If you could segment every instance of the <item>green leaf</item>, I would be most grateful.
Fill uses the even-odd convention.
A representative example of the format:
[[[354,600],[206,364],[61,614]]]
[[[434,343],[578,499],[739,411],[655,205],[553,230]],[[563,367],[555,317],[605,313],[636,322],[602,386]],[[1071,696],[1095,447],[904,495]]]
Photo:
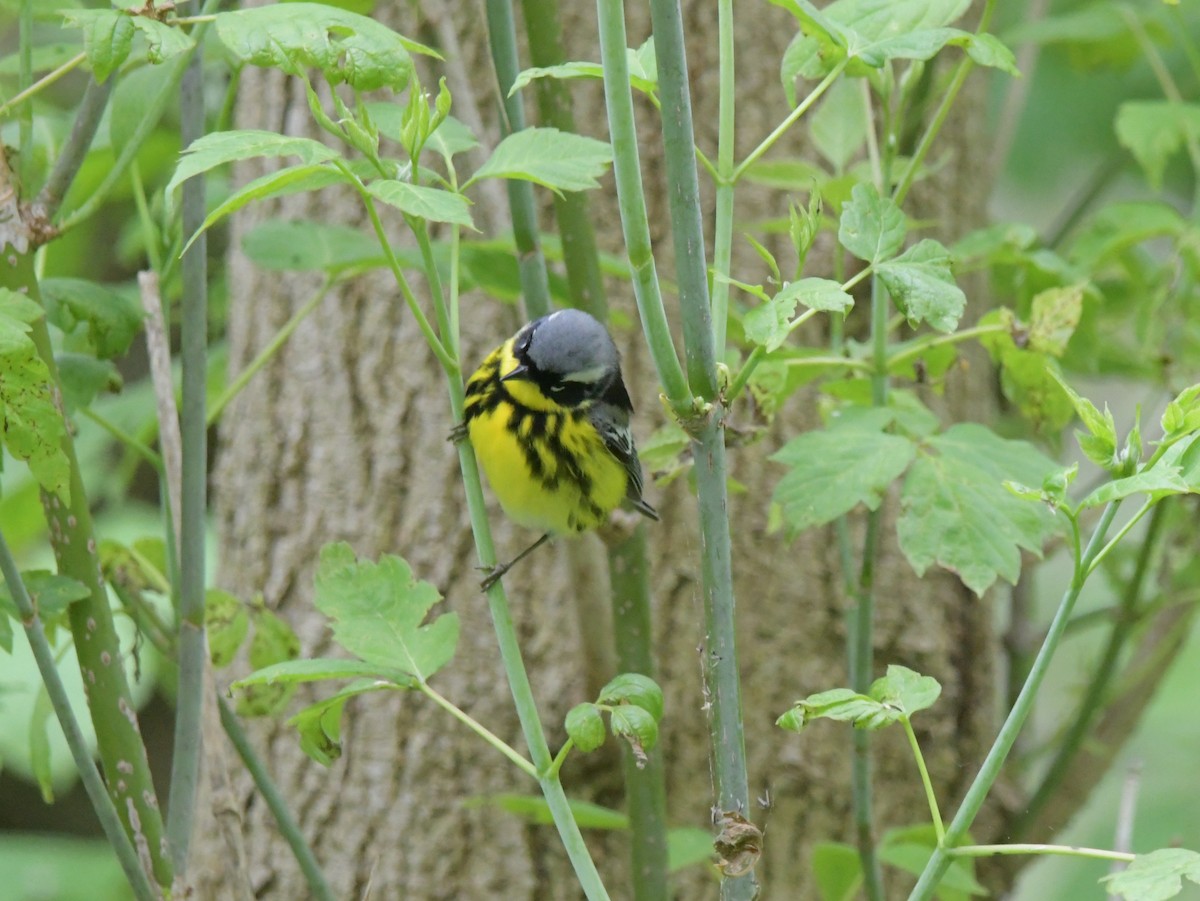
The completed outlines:
[[[368,663],[401,670],[424,682],[452,658],[457,643],[459,624],[457,614],[442,614],[426,625],[421,625],[431,608],[442,599],[431,583],[416,580],[407,562],[398,556],[384,555],[378,564],[358,561],[348,543],[324,546],[320,554],[315,581],[315,605],[334,621],[334,638],[346,649]]]
[[[183,152],[175,172],[164,191],[170,196],[175,187],[190,177],[234,161],[260,157],[298,156],[304,165],[309,166],[337,158],[338,152],[310,138],[288,136],[268,131],[249,129],[206,134],[191,143]],[[282,8],[273,6],[244,11],[251,12]],[[221,15],[236,15],[239,13],[226,13]]]
[[[826,311],[846,312],[853,304],[853,298],[841,289],[840,284],[832,280],[813,277],[787,283],[765,303],[750,310],[744,318],[743,326],[747,339],[764,346],[767,351],[774,351],[785,343],[790,333],[793,313],[798,304],[803,304],[811,309]]]
[[[1108,203],[1084,222],[1070,242],[1069,260],[1083,271],[1093,271],[1124,254],[1131,248],[1157,238],[1176,240],[1187,234],[1190,227],[1187,219],[1167,203],[1159,201],[1132,201]]]
[[[595,139],[550,128],[526,128],[503,139],[489,158],[462,188],[484,178],[507,178],[531,181],[558,192],[590,190],[599,186],[598,179],[606,173],[612,160],[612,151],[609,144]]]
[[[84,584],[72,578],[45,570],[30,570],[21,573],[22,581],[38,614],[43,620],[50,619],[65,611],[71,603],[87,598],[91,592]],[[16,619],[20,616],[7,583],[0,581],[0,607]]]
[[[442,58],[434,50],[402,36],[370,18],[321,4],[300,2],[265,6],[221,13],[216,16],[216,33],[237,62],[281,70],[290,75],[303,76],[309,68],[318,68],[332,85],[344,83],[359,91],[371,91],[386,87],[399,91],[408,85],[412,69],[411,52]]]
[[[72,333],[80,324],[85,325],[88,344],[100,358],[113,359],[124,355],[140,330],[144,314],[132,298],[96,282],[71,278],[48,278],[41,283],[41,293],[49,321],[66,333]]]
[[[24,294],[0,286],[0,320],[9,319],[24,325],[30,325],[46,314],[41,305]]]
[[[660,721],[663,715],[664,703],[662,690],[653,679],[638,673],[624,673],[617,676],[601,689],[597,699],[598,704],[619,704],[624,703],[636,705],[647,711],[656,721]]]
[[[282,619],[264,606],[260,600],[250,610],[254,633],[249,647],[248,658],[251,666],[256,671],[299,657],[300,643],[292,628]],[[239,697],[236,709],[240,716],[266,716],[273,715],[284,707],[294,694],[295,686],[288,683],[270,684],[265,683],[246,686]]]
[[[1005,73],[1014,77],[1019,77],[1021,73],[1017,67],[1016,60],[1012,50],[994,35],[987,33],[970,35],[965,43],[965,49],[969,57],[976,63],[983,66],[998,69]]]
[[[600,79],[604,76],[602,64],[585,61],[574,61],[548,67],[538,67],[527,69],[518,74],[510,91],[511,96],[537,79],[548,78],[565,80],[586,78]],[[652,37],[637,50],[626,48],[626,57],[630,86],[634,89],[651,96],[657,89],[656,59]]]
[[[37,482],[45,491],[57,495],[65,504],[69,499],[70,466],[63,448],[66,431],[63,419],[55,403],[51,389],[49,371],[28,334],[28,325],[20,320],[0,315],[0,408],[0,435],[6,448],[13,457],[26,463]]]
[[[1087,435],[1077,432],[1077,439],[1081,448],[1089,459],[1103,468],[1111,470],[1117,465],[1116,456],[1117,442],[1115,424],[1111,411],[1106,407],[1103,415],[1091,401],[1078,394],[1063,378],[1056,370],[1050,368],[1049,373],[1070,399],[1077,414],[1088,431]]]
[[[871,686],[869,692],[870,697],[892,706],[900,706],[908,716],[932,706],[940,695],[942,686],[932,677],[923,675],[900,665],[892,664],[888,666],[886,675],[876,680]]]
[[[307,756],[323,766],[328,766],[342,754],[340,723],[346,702],[355,696],[369,692],[383,690],[392,687],[374,680],[361,680],[351,684],[327,699],[315,703],[303,709],[289,719],[288,723],[296,727],[299,733],[301,748]]]
[[[1186,142],[1200,140],[1200,104],[1179,102],[1168,100],[1126,101],[1120,105],[1115,122],[1118,141],[1131,152],[1145,173],[1154,191],[1161,190],[1163,173],[1167,160],[1184,147]]]
[[[197,232],[189,238],[185,250],[202,233],[218,222],[241,209],[253,201],[273,197],[310,192],[334,185],[349,183],[349,178],[338,169],[322,164],[313,164],[288,167],[268,173],[252,180],[227,197],[207,215]]]
[[[1074,418],[1074,409],[1071,400],[1053,374],[1050,362],[1045,354],[1017,347],[1013,336],[1022,331],[1010,310],[1002,308],[988,313],[980,321],[981,326],[1000,324],[1007,326],[1008,331],[984,335],[979,341],[1000,365],[1001,387],[1004,394],[1042,434],[1056,435]]]
[[[1118,895],[1130,901],[1164,901],[1182,892],[1184,878],[1200,885],[1200,853],[1183,848],[1166,848],[1137,856],[1124,871],[1101,878],[1109,894]]]
[[[902,710],[888,706],[877,699],[843,688],[836,688],[814,694],[797,702],[791,710],[777,720],[777,725],[789,730],[799,732],[815,719],[826,719],[851,723],[857,728],[872,730],[878,729],[897,721],[903,714]]]
[[[711,833],[707,830],[694,827],[679,827],[667,829],[668,871],[673,873],[698,864],[706,864],[711,860],[713,852],[713,841]]]
[[[1072,285],[1049,288],[1035,295],[1032,300],[1031,317],[1028,340],[1031,350],[1061,358],[1081,316],[1083,296],[1085,287],[1084,282]]]
[[[102,83],[123,63],[130,53],[134,32],[134,24],[130,15],[121,10],[109,9],[80,9],[76,10],[63,10],[62,14],[67,26],[79,28],[83,30],[84,50],[96,81]]]
[[[1161,424],[1164,434],[1164,440],[1171,440],[1200,429],[1200,382],[1183,390],[1169,403],[1161,419]]]
[[[775,488],[773,500],[780,504],[788,524],[796,531],[830,522],[862,504],[871,510],[877,509],[888,486],[904,472],[916,454],[916,448],[910,439],[882,432],[886,422],[861,421],[842,425],[835,418],[829,429],[812,431],[798,435],[770,458],[791,468]]]
[[[179,27],[174,27],[149,16],[136,15],[132,17],[132,25],[145,36],[149,45],[148,58],[151,63],[157,64],[192,49],[195,40]]]
[[[877,264],[876,271],[911,326],[925,322],[938,331],[949,334],[955,330],[966,305],[966,296],[954,281],[951,268],[952,258],[948,250],[938,242],[931,239],[924,239],[896,258]]]
[[[843,208],[839,226],[838,238],[843,247],[859,258],[872,264],[895,255],[903,243],[907,226],[904,214],[892,199],[882,197],[873,185],[860,183],[853,188],[850,201]]]
[[[920,876],[933,852],[933,847],[924,844],[911,842],[893,842],[882,844],[879,849],[879,858],[882,862],[911,874]],[[962,859],[953,859],[939,883],[939,897],[945,898],[944,892],[953,891],[975,896],[986,896],[989,892],[978,882],[973,873],[973,861]]]
[[[1079,505],[1083,508],[1101,506],[1115,500],[1124,498],[1136,494],[1148,494],[1153,500],[1176,494],[1190,493],[1193,489],[1184,479],[1178,466],[1166,464],[1162,459],[1151,468],[1127,477],[1114,480],[1103,484],[1088,495]]]
[[[366,679],[372,683],[386,682],[393,687],[413,688],[415,684],[411,676],[399,670],[357,660],[341,658],[306,658],[286,660],[255,671],[246,677],[232,683],[231,688],[239,689],[259,685],[287,685],[338,679]]]
[[[606,734],[603,719],[597,706],[591,703],[581,703],[570,710],[565,719],[565,730],[580,751],[586,753],[597,749],[603,744]]]
[[[286,220],[272,219],[260,224],[245,234],[242,240],[242,250],[251,261],[263,268],[279,271],[324,271],[334,275],[349,270],[358,271],[387,265],[378,240],[359,229],[309,220]]]
[[[113,361],[98,359],[90,355],[69,353],[61,353],[55,356],[65,409],[69,415],[80,408],[89,406],[100,392],[118,393],[124,385],[119,371]]]
[[[862,88],[862,81],[844,78],[836,81],[828,90],[810,120],[810,134],[815,148],[830,164],[836,172],[842,172],[864,146],[866,141],[868,117],[866,106],[866,93]]]
[[[469,151],[479,146],[479,142],[467,126],[452,116],[447,116],[445,120],[435,129],[426,141],[426,148],[436,151],[449,164],[453,157],[458,154]]]
[[[409,215],[436,222],[446,222],[474,229],[469,200],[461,194],[393,179],[384,179],[371,182],[366,188],[371,195]]]
[[[658,725],[653,715],[642,707],[630,704],[621,704],[610,709],[611,728],[614,736],[622,738],[629,742],[640,765],[645,752],[651,751],[657,742],[658,734]]]
[[[858,850],[846,844],[829,842],[818,842],[812,848],[812,863],[813,873],[821,901],[854,901],[862,884],[862,869]]]
[[[228,592],[215,588],[211,588],[205,591],[205,628],[211,663],[214,668],[221,669],[231,664],[247,635],[249,628],[249,614],[240,599]]]
[[[1021,548],[1040,555],[1043,543],[1058,529],[1054,514],[1043,505],[1031,503],[1010,493],[1003,484],[1007,481],[1036,486],[1061,468],[1026,442],[1003,439],[981,425],[968,423],[956,425],[922,445],[919,457],[910,468],[901,493],[902,513],[897,528],[901,549],[919,576],[935,563],[959,575],[963,582],[979,596],[999,577],[1014,584],[1020,572]]]

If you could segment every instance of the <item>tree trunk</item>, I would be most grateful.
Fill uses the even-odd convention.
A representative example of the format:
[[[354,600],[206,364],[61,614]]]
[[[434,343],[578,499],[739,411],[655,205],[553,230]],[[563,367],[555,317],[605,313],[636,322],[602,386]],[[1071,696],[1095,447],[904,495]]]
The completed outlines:
[[[246,597],[256,592],[295,626],[307,657],[330,652],[330,631],[311,603],[313,565],[321,545],[348,540],[360,555],[401,554],[462,619],[458,654],[435,678],[435,687],[513,745],[523,748],[483,599],[463,503],[442,376],[390,279],[379,272],[326,299],[223,418],[216,481],[222,584]],[[335,897],[372,899],[577,898],[580,894],[554,831],[473,801],[496,792],[535,793],[537,787],[419,695],[370,695],[348,704],[343,724],[344,756],[326,771],[303,756],[291,726],[260,721],[246,724],[328,873]],[[815,841],[850,837],[849,730],[826,724],[799,738],[772,723],[798,696],[846,683],[844,598],[834,541],[819,529],[791,542],[766,530],[768,498],[780,473],[765,458],[785,439],[816,422],[809,403],[799,401],[782,413],[763,440],[731,453],[732,475],[749,489],[731,498],[741,666],[752,793],[770,797],[771,809],[752,812],[768,833],[758,874],[773,897],[815,898],[807,852]],[[946,573],[916,580],[894,544],[894,497],[877,575],[877,668],[897,662],[939,678],[943,698],[916,723],[944,807],[965,790],[994,727],[992,660],[997,646],[989,608]],[[667,704],[662,736],[671,825],[709,827],[712,801],[698,651],[703,635],[695,502],[681,479],[668,489],[647,486],[664,522],[651,528],[655,636]],[[589,536],[541,550],[506,579],[551,747],[562,743],[562,717],[613,672],[588,672],[578,661],[606,659],[586,649],[607,635],[606,579],[599,539]],[[406,34],[447,49],[456,115],[469,121],[472,103],[495,145],[493,78],[477,4],[425,3],[418,23],[408,3],[379,3],[380,14]],[[738,26],[739,155],[747,152],[787,114],[777,64],[794,28],[785,11],[765,6],[742,14]],[[986,189],[981,105],[966,96],[940,141],[942,170],[915,200],[919,217],[937,217],[952,238],[980,221]],[[230,367],[241,369],[316,287],[317,278],[258,271],[235,252],[231,267]],[[244,775],[238,775],[251,888],[259,898],[296,899],[308,896],[298,869]],[[717,122],[716,19],[710,2],[684,2],[698,144],[714,158]],[[895,729],[876,738],[876,811],[883,827],[927,820],[920,783],[902,734]],[[242,76],[238,125],[312,135],[303,89],[278,74],[252,70]],[[266,217],[363,223],[354,199],[328,192],[255,207],[237,221],[235,238]],[[463,303],[464,363],[470,365],[517,327],[515,311],[481,296]],[[662,274],[672,275],[659,139],[649,107],[641,107],[645,177]],[[602,754],[573,758],[562,775],[570,796],[621,806],[618,760]],[[656,389],[635,328],[618,334],[643,440],[662,417]],[[194,869],[201,898],[235,897],[224,847],[206,829],[197,836]],[[990,388],[984,366],[951,372],[943,405],[957,418],[987,409]],[[589,840],[613,897],[628,897],[626,841],[619,834],[591,834]],[[594,5],[568,1],[565,28],[571,59],[597,59]],[[601,138],[605,119],[598,85],[575,85],[577,120]],[[739,193],[739,223],[782,214],[779,195],[753,188]],[[603,245],[621,252],[613,194],[610,186],[592,198]],[[680,898],[716,897],[710,876],[698,870],[681,878]],[[501,557],[531,539],[495,512]],[[648,34],[647,12],[632,4],[629,41],[636,46]],[[756,273],[762,265],[738,244],[734,271]],[[442,15],[452,15],[460,48],[446,48]],[[613,305],[631,312],[630,292],[620,284]]]

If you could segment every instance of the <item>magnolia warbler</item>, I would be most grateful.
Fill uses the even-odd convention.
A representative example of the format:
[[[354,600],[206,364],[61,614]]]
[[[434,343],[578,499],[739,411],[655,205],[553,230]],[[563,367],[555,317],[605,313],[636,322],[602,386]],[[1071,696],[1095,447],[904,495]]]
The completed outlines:
[[[587,313],[567,308],[530,322],[488,355],[467,381],[464,422],[454,433],[457,441],[468,437],[504,512],[518,524],[543,531],[544,535],[510,562],[496,566],[482,584],[485,591],[512,566],[552,536],[582,532],[600,526],[623,501],[654,521],[659,515],[642,497],[643,474],[629,425],[632,404],[621,375],[617,348],[603,325]]]

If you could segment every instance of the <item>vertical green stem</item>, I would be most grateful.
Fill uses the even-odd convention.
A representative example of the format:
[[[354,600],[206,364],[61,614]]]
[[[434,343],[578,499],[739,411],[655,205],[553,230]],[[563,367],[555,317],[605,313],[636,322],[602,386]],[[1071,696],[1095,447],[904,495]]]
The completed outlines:
[[[1077,562],[1073,579],[1065,592],[1025,683],[988,754],[945,834],[944,841],[936,848],[909,897],[909,901],[925,901],[931,897],[951,860],[948,850],[961,842],[974,820],[999,774],[1007,756],[1034,704],[1036,697],[1087,577],[1088,567],[1103,545],[1105,537],[1121,501],[1113,501],[1104,509],[1086,548]]]
[[[623,743],[622,757],[632,846],[633,897],[638,901],[657,901],[668,897],[667,820],[664,764],[660,747],[648,752],[645,764],[640,769],[631,748]],[[625,540],[609,547],[609,568],[618,672],[637,672],[652,678],[655,674],[652,635],[648,563],[646,553],[646,527],[640,524]]]
[[[181,264],[182,289],[181,352],[182,374],[182,406],[180,411],[182,448],[179,614],[179,668],[175,729],[167,827],[176,869],[181,875],[185,869],[193,826],[202,742],[201,716],[207,652],[204,628],[207,449],[206,394],[207,356],[207,300],[206,233],[199,233],[184,252]],[[185,146],[203,135],[205,128],[202,55],[194,54],[181,82],[181,137]],[[182,184],[182,225],[184,235],[198,233],[205,217],[204,176],[195,176]]]
[[[0,532],[0,569],[22,619],[22,623],[46,690],[87,793],[105,834],[138,901],[155,901],[163,896],[151,884],[120,817],[92,758],[87,742],[72,709],[70,701],[58,670],[58,662],[46,636],[36,609],[26,589],[4,536]]]
[[[33,0],[21,0],[18,25],[18,91],[25,91],[32,83],[33,13]],[[27,102],[19,112],[19,132],[18,145],[20,152],[19,160],[18,181],[27,188],[28,173],[34,157],[33,150],[33,131],[32,102]]]
[[[731,268],[734,199],[735,111],[736,86],[735,79],[733,0],[718,0],[719,95],[717,173],[715,204],[713,269],[715,275],[729,277]],[[715,356],[719,361],[723,361],[725,352],[730,285],[726,278],[713,278],[711,299]]]
[[[623,231],[642,325],[657,372],[670,406],[678,417],[691,414],[691,395],[674,346],[663,303],[652,250],[640,171],[640,165],[626,53],[626,33],[622,0],[597,0],[603,75],[610,136],[614,154],[614,172]]]
[[[506,182],[517,250],[520,276],[527,317],[537,318],[550,312],[551,305],[546,264],[540,247],[537,214],[531,182],[509,178]],[[520,70],[511,0],[486,0],[485,4],[490,48],[500,90],[502,109],[502,131],[506,135],[526,128],[523,100],[519,93],[510,95],[510,91]]]

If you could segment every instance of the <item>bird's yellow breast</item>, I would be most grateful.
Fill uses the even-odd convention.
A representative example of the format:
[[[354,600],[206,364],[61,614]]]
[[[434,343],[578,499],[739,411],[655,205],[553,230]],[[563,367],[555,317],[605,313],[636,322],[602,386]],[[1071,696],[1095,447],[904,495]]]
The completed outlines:
[[[555,403],[531,383],[515,380],[500,382],[500,377],[515,366],[507,344],[492,353],[469,380],[466,417],[468,435],[494,494],[509,518],[526,527],[557,534],[580,532],[600,525],[625,497],[628,477],[623,465],[611,453],[583,409],[569,409]]]

